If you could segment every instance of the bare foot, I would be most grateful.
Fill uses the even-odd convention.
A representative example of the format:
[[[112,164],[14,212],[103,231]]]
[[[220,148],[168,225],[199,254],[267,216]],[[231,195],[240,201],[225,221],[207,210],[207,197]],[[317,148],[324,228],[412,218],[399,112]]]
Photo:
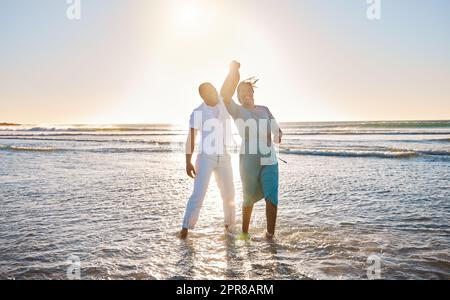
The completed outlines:
[[[269,241],[273,241],[275,236],[274,234],[270,234],[269,232],[266,232],[266,239]]]
[[[227,225],[226,227],[225,225],[225,234],[232,235],[236,232],[235,231],[234,228],[231,227]]]
[[[186,239],[188,235],[188,229],[183,228],[180,233],[179,235],[181,239]]]

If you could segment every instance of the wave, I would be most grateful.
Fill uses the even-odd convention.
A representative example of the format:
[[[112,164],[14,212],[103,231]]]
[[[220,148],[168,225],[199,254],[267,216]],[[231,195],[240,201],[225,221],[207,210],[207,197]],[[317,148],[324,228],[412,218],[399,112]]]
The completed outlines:
[[[0,145],[0,151],[22,152],[51,152],[64,151],[64,149],[58,149],[51,147],[38,147],[18,146],[10,146]]]
[[[438,138],[434,139],[433,138],[429,139],[402,139],[392,140],[388,140],[386,141],[392,142],[411,143],[446,143],[450,142],[450,138]]]
[[[395,128],[399,129],[426,128],[450,128],[450,120],[440,120],[438,121],[376,121],[354,122],[295,122],[285,123],[281,122],[281,126],[287,128],[320,128],[324,129],[329,128],[372,128],[382,128],[386,129],[390,128],[395,129]]]
[[[97,149],[92,149],[84,150],[84,151],[92,153],[96,153],[115,154],[138,153],[166,153],[177,152],[177,150],[176,149],[166,148],[99,148]]]
[[[315,131],[293,132],[285,132],[285,136],[307,136],[330,135],[384,135],[388,136],[401,135],[450,135],[450,131],[377,131],[379,130],[373,131],[346,131],[333,130],[329,131]]]
[[[450,120],[444,120],[442,121],[410,121],[346,122],[307,122],[281,123],[281,127],[287,131],[292,131],[301,130],[297,133],[326,134],[353,134],[358,134],[363,131],[366,134],[380,134],[384,132],[389,133],[388,129],[395,130],[390,134],[398,134],[402,133],[413,134],[424,134],[420,129],[429,131],[433,129],[450,129]],[[35,132],[71,132],[75,133],[80,132],[154,132],[158,131],[163,132],[186,131],[178,125],[162,124],[128,124],[116,125],[112,124],[108,125],[54,125],[26,124],[10,126],[5,123],[3,127],[0,123],[0,131]],[[410,129],[411,132],[405,131]]]
[[[450,156],[450,151],[417,151],[418,153],[423,155],[438,156]]]
[[[21,129],[13,130],[2,128],[0,128],[0,137],[7,136],[27,137],[40,136],[102,136],[106,137],[123,136],[174,136],[187,135],[187,130],[177,129],[132,129],[128,128],[116,129],[54,129],[47,129],[43,130],[35,128],[31,129]],[[302,131],[295,131],[285,130],[283,128],[285,136],[298,136],[341,135],[384,135],[388,136],[403,135],[450,135],[450,131],[401,131],[383,130],[336,130],[318,131],[314,130]]]
[[[145,125],[113,126],[115,125],[107,126],[42,126],[31,126],[21,125],[19,126],[0,126],[0,131],[25,132],[71,132],[75,133],[80,132],[166,132],[181,131],[181,129],[177,129],[175,126],[167,125]]]
[[[56,138],[34,137],[29,137],[23,138],[22,136],[6,137],[0,135],[0,139],[7,140],[19,140],[42,141],[66,142],[96,143],[121,143],[128,144],[132,143],[141,144],[154,145],[158,146],[165,145],[180,144],[181,142],[160,141],[156,140],[143,140],[121,139],[103,139],[105,140],[97,139],[82,139],[78,138],[72,139]],[[184,145],[184,141],[182,144]]]
[[[420,157],[431,158],[441,160],[446,160],[450,159],[450,151],[446,150],[427,150],[405,149],[372,146],[364,147],[356,147],[349,146],[337,148],[328,147],[319,148],[315,147],[311,148],[280,148],[278,153],[288,155],[317,156],[367,158],[402,159],[408,159]],[[81,152],[113,154],[122,153],[184,153],[184,143],[168,143],[148,142],[146,147],[132,146],[132,142],[128,141],[124,144],[129,144],[129,146],[117,147],[113,146],[99,147],[71,147],[59,148],[44,146],[0,145],[0,151],[17,152],[39,152],[44,153],[63,152]],[[239,152],[238,148],[231,148],[228,152],[238,154]]]
[[[417,152],[411,151],[400,152],[376,151],[368,151],[346,150],[281,150],[280,153],[285,154],[299,155],[312,156],[324,156],[347,157],[364,157],[387,158],[410,158],[418,156]]]
[[[60,133],[50,133],[52,132],[44,133],[34,133],[36,134],[22,133],[14,132],[14,133],[0,134],[0,138],[17,137],[17,138],[26,137],[75,137],[79,136],[94,137],[131,137],[154,136],[174,136],[187,135],[187,131],[183,132],[166,132],[157,131],[149,133],[123,133],[119,134],[115,133],[111,133],[107,134],[103,133],[91,133],[87,132],[83,133],[72,133],[68,132]]]
[[[428,141],[435,142],[444,142],[442,143],[446,142],[450,142],[450,138],[445,138],[441,139],[433,139]]]
[[[425,156],[437,156],[441,157],[450,158],[450,151],[423,151],[413,150],[391,149],[367,150],[339,149],[281,149],[280,152],[282,154],[294,155],[315,156],[322,156],[345,157],[360,157],[365,158],[369,157],[378,158],[401,159],[411,158]]]
[[[177,148],[173,147],[161,147],[147,148],[125,147],[115,147],[93,148],[62,148],[46,147],[24,146],[14,146],[0,145],[0,151],[15,152],[40,152],[44,153],[65,152],[78,152],[101,153],[108,153],[112,154],[117,153],[169,153],[173,152],[182,151],[182,147]]]

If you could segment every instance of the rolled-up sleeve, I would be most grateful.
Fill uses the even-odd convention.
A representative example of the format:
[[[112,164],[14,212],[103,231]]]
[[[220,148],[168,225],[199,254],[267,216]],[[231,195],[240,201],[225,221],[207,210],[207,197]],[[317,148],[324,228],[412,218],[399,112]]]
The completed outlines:
[[[201,130],[202,124],[202,112],[196,110],[191,114],[189,124],[190,128],[198,130]]]

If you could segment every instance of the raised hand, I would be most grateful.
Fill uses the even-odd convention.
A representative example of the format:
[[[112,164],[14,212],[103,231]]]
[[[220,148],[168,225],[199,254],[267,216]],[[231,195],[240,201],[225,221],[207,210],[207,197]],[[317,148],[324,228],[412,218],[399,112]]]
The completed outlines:
[[[241,66],[240,63],[234,60],[233,60],[230,65],[230,69],[233,70],[239,70]]]
[[[222,87],[220,94],[223,98],[225,104],[230,103],[234,94],[239,83],[240,77],[239,68],[240,70],[240,63],[236,61],[232,61],[230,65],[230,71]]]

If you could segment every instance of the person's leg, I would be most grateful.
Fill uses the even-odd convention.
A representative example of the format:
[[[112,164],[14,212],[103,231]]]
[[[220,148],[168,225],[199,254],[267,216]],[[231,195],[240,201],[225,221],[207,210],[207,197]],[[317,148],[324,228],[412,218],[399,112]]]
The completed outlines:
[[[254,205],[244,205],[243,208],[243,219],[242,230],[244,234],[248,234],[249,232],[249,227],[252,215]]]
[[[184,218],[183,224],[183,228],[180,234],[181,238],[186,238],[189,230],[194,229],[199,217],[200,212],[205,198],[210,180],[213,170],[215,166],[213,161],[205,157],[199,156],[197,160],[196,166],[196,170],[197,174],[195,180],[193,193],[188,202]]]
[[[224,222],[225,226],[229,232],[234,232],[235,228],[235,189],[233,179],[233,172],[230,157],[221,157],[218,165],[215,171],[215,176],[221,195],[223,202],[224,218]]]
[[[268,200],[266,200],[266,213],[267,225],[267,229],[268,237],[273,237],[275,234],[275,230],[277,218],[278,207]]]
[[[266,201],[266,210],[267,232],[267,237],[271,239],[274,237],[277,218],[278,209],[278,205],[279,199],[278,200],[279,188],[279,174],[278,165],[273,165],[269,166],[265,166],[261,173],[261,184],[263,188],[264,194]]]

